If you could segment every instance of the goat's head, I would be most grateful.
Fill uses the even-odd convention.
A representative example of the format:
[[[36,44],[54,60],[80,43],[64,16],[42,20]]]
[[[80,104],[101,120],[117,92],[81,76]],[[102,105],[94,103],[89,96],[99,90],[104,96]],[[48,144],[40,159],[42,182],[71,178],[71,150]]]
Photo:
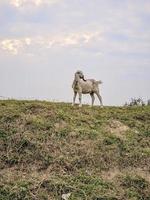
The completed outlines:
[[[84,75],[82,71],[77,71],[75,74],[75,80],[78,81],[79,79],[83,79],[85,82],[86,80],[84,78]]]

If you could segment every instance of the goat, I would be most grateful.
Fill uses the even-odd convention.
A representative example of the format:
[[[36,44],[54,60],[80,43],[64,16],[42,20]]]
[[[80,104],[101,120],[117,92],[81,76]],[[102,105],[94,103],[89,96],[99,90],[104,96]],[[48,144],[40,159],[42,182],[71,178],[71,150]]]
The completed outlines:
[[[89,79],[85,80],[84,77],[83,72],[81,71],[77,71],[75,74],[75,76],[72,86],[74,93],[72,106],[73,105],[75,104],[75,100],[78,92],[79,98],[79,107],[82,107],[82,94],[90,94],[92,101],[92,105],[90,106],[93,106],[95,98],[94,94],[96,94],[100,102],[100,105],[103,106],[102,99],[102,98],[99,91],[99,84],[102,84],[102,81],[97,81],[93,79]]]

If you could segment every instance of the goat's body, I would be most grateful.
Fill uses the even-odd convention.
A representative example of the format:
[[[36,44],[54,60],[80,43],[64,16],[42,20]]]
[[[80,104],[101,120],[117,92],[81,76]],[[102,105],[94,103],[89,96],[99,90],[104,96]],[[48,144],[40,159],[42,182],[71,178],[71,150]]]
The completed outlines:
[[[81,106],[82,106],[81,100],[82,96],[82,94],[90,94],[92,99],[92,105],[94,104],[94,100],[95,100],[94,94],[96,94],[99,99],[101,106],[102,104],[102,99],[99,92],[99,84],[103,82],[100,81],[97,81],[93,79],[90,79],[84,80],[79,77],[78,77],[76,78],[75,78],[72,86],[74,91],[73,105],[74,105],[77,93],[79,94],[80,107]]]
[[[93,79],[88,79],[85,81],[83,81],[82,78],[78,84],[77,82],[74,88],[74,91],[79,92],[77,91],[82,90],[82,94],[86,94],[93,93],[97,92],[99,90],[98,86],[98,82]]]

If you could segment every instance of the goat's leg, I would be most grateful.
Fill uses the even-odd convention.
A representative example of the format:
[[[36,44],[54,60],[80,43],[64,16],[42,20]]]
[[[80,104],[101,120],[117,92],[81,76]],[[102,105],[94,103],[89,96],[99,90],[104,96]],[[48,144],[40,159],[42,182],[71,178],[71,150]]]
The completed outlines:
[[[95,98],[94,95],[94,93],[90,93],[91,99],[92,99],[92,103],[91,106],[93,106]]]
[[[72,106],[74,106],[77,94],[77,92],[74,92],[73,101]]]
[[[82,107],[82,92],[78,92],[79,96],[79,107]]]
[[[96,94],[100,102],[101,107],[103,107],[102,98],[99,92],[96,92]]]

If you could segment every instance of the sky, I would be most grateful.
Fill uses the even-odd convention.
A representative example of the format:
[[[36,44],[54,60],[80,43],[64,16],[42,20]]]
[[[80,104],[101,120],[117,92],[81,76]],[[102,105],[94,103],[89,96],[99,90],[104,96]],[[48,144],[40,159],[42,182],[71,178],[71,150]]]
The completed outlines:
[[[91,78],[104,81],[100,87],[100,91],[104,105],[122,105],[131,99],[140,97],[145,100],[150,99],[150,0],[126,0],[122,1],[118,0],[0,0],[0,96],[5,98],[26,99],[35,99],[51,101],[61,101],[72,102],[73,91],[71,86],[74,77],[74,73],[78,70],[82,70],[86,79]],[[89,95],[83,95],[83,102],[91,104],[91,100]],[[98,99],[95,103],[98,104]]]

